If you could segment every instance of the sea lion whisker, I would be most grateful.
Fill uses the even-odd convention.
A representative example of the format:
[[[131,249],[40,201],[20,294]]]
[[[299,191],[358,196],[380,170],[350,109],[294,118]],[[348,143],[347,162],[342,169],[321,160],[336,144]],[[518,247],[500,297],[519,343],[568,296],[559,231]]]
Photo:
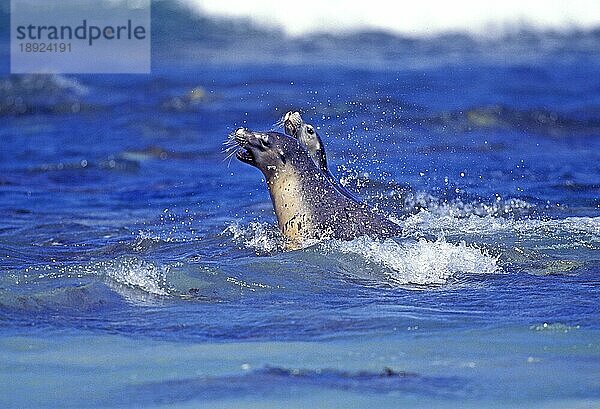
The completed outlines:
[[[285,115],[284,115],[271,126],[274,128],[280,128],[284,126],[285,120]]]
[[[230,145],[224,148],[223,147],[222,153],[228,153],[232,150],[237,149],[239,147],[236,142],[235,146],[234,144]]]
[[[236,149],[234,150],[230,150],[232,151],[227,152],[227,154],[223,160],[224,161],[228,160],[226,159],[230,159],[239,151]]]
[[[234,151],[234,152],[228,155],[226,159],[228,159],[227,166],[229,168],[233,157],[234,155],[237,151]]]
[[[228,159],[231,160],[232,156],[240,150],[240,144],[233,133],[232,133],[228,135],[228,139],[224,142],[225,148],[221,151],[226,155],[223,161],[225,161]]]
[[[230,146],[228,145],[233,145],[237,144],[237,143],[233,135],[230,135],[223,143],[223,145]]]

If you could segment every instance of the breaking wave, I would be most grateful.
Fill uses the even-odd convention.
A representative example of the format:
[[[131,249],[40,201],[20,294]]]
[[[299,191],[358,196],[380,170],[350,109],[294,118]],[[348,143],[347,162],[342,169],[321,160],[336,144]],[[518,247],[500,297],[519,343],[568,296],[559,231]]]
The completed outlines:
[[[397,242],[393,240],[388,240],[381,242],[365,237],[361,237],[350,242],[334,241],[328,246],[343,255],[359,255],[368,263],[374,265],[384,273],[387,282],[392,285],[441,285],[459,274],[489,274],[499,272],[498,258],[490,255],[487,251],[468,245],[464,242],[453,244],[442,239],[432,242],[426,240]]]
[[[381,241],[362,236],[350,242],[334,240],[324,241],[301,251],[308,262],[318,252],[319,264],[327,271],[339,271],[359,279],[378,280],[387,285],[443,285],[462,275],[503,273],[509,270],[525,271],[534,274],[553,274],[568,273],[596,259],[595,253],[600,249],[600,217],[572,217],[564,219],[512,218],[514,213],[534,206],[520,200],[509,200],[490,205],[476,204],[467,205],[462,202],[439,204],[406,216],[398,221],[403,227],[406,238]],[[259,255],[270,255],[284,251],[283,241],[275,224],[252,222],[246,225],[236,222],[227,227],[224,233],[229,234],[239,246],[253,251]],[[571,254],[573,250],[579,251],[581,262],[574,263]]]

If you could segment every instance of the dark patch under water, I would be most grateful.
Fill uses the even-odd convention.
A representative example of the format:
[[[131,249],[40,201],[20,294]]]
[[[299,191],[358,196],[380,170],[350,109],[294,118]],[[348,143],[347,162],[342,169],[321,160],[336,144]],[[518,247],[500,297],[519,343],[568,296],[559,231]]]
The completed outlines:
[[[462,380],[451,378],[426,378],[415,373],[399,372],[387,367],[382,372],[372,372],[364,371],[355,373],[330,369],[319,369],[315,370],[266,367],[243,375],[186,379],[139,385],[128,390],[120,391],[115,395],[134,397],[130,402],[126,397],[124,404],[128,405],[159,404],[171,404],[196,400],[209,401],[234,396],[238,397],[255,396],[261,397],[270,396],[287,397],[309,393],[311,388],[318,388],[347,391],[369,394],[421,394],[446,398],[464,394],[464,386]]]

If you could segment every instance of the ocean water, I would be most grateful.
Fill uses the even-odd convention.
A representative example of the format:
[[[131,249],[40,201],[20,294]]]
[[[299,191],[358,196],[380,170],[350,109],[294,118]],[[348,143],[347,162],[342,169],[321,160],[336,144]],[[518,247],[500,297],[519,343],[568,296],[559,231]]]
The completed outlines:
[[[192,13],[174,2],[155,2],[153,9],[153,73],[149,75],[8,75],[7,50],[1,48],[0,114],[0,408],[199,407],[221,408],[340,407],[470,407],[587,408],[600,407],[600,34],[594,29],[558,31],[520,30],[487,39],[459,33],[413,38],[377,31],[310,33],[294,36],[244,20],[231,20]],[[261,172],[222,153],[227,134],[239,126],[268,131],[289,109],[300,110],[306,120],[317,127],[325,143],[332,171],[344,186],[403,224],[407,237],[380,241],[362,237],[349,242],[325,241],[299,251],[284,251]]]

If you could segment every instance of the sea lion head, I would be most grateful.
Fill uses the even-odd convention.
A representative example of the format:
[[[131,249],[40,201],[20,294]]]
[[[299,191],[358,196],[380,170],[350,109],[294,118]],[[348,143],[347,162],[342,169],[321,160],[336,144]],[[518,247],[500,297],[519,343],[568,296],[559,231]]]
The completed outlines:
[[[229,136],[237,143],[240,148],[236,153],[236,157],[243,162],[258,168],[267,178],[267,180],[279,174],[287,173],[303,162],[310,159],[305,149],[301,147],[297,140],[277,132],[258,132],[243,128],[238,128]]]
[[[318,149],[322,149],[322,144],[319,136],[314,127],[310,124],[304,122],[299,112],[288,111],[283,118],[285,133],[299,140],[301,144],[307,148],[310,151]]]
[[[307,150],[317,166],[323,171],[328,173],[327,161],[323,144],[321,139],[315,128],[310,124],[304,122],[299,112],[295,111],[288,111],[283,118],[283,123],[286,134],[298,139],[299,143]]]

